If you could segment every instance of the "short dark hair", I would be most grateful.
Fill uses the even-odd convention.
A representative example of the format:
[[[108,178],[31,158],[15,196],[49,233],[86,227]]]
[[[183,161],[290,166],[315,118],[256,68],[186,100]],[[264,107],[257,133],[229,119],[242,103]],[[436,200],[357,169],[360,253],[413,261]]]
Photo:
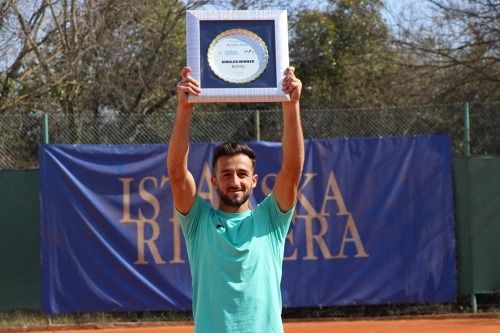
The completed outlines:
[[[253,171],[255,172],[256,162],[256,157],[255,153],[247,144],[239,142],[228,141],[223,143],[222,143],[215,148],[213,158],[212,164],[212,168],[213,172],[215,172],[217,161],[220,157],[225,156],[232,156],[240,154],[243,154],[249,157],[252,162]]]

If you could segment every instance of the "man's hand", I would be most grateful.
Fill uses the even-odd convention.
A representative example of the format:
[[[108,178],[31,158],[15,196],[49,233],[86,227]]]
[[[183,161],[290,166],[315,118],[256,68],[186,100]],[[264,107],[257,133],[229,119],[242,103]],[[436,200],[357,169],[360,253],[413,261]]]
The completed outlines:
[[[191,67],[184,67],[181,71],[181,75],[182,79],[178,83],[176,87],[176,92],[178,104],[178,107],[183,109],[192,106],[188,101],[188,97],[191,93],[191,95],[198,96],[201,92],[200,83],[188,75],[191,71]]]
[[[300,99],[302,87],[302,82],[294,75],[295,67],[291,66],[285,70],[285,77],[283,80],[283,91],[290,96],[290,102],[298,102]]]

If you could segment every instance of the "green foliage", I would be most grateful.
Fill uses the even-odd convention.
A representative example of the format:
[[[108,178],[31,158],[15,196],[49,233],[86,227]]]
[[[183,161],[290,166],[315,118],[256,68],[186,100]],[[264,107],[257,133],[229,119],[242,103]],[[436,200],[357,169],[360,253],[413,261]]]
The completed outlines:
[[[0,5],[0,58],[9,60],[0,64],[0,114],[17,110],[71,114],[75,140],[80,136],[79,122],[82,115],[105,116],[137,114],[152,114],[176,107],[175,88],[181,67],[185,65],[185,10],[207,5],[207,9],[219,8],[252,9],[287,8],[286,0],[226,0],[222,1],[196,0],[151,0],[146,2],[102,0],[35,1],[28,7],[25,1],[8,0]],[[291,3],[288,7],[290,26],[290,59],[304,85],[302,104],[309,108],[340,107],[373,107],[386,105],[452,102],[477,99],[493,101],[500,99],[497,19],[500,6],[493,2],[477,2],[469,0],[432,0],[435,17],[428,20],[433,24],[422,27],[401,16],[400,21],[407,25],[399,31],[384,20],[384,0],[332,0],[315,3],[310,0]],[[253,104],[210,104],[198,106],[201,110],[256,109],[271,109],[278,106],[267,103]],[[127,124],[130,131],[137,131],[139,124]]]
[[[370,1],[340,0],[342,1],[331,1],[331,5],[325,10],[308,10],[299,14],[291,41],[291,61],[297,68],[297,72],[304,83],[304,103],[315,105],[356,106],[382,104],[392,101],[389,97],[379,94],[380,87],[386,80],[388,67],[387,60],[390,56],[388,45],[388,31],[381,17],[381,2],[376,0]]]

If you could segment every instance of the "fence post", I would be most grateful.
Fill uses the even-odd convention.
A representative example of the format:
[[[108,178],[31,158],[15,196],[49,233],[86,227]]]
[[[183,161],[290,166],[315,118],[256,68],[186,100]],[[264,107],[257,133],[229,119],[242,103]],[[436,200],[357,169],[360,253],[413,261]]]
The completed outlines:
[[[259,110],[255,110],[254,115],[254,119],[255,135],[255,139],[256,141],[260,141],[260,112]]]
[[[468,231],[469,237],[470,249],[471,253],[469,253],[470,257],[470,265],[472,270],[471,275],[471,290],[471,305],[473,313],[477,313],[477,302],[475,290],[475,283],[474,260],[473,245],[470,215],[469,213],[467,222],[469,226]],[[470,107],[468,101],[464,105],[463,113],[464,123],[464,155],[469,158],[470,154]],[[467,161],[467,183],[469,187],[469,180],[468,182],[469,174],[469,161]],[[469,205],[469,197],[467,194],[467,205]]]
[[[43,122],[42,126],[43,130],[43,142],[44,144],[48,144],[49,142],[49,129],[48,116],[45,112],[44,114],[43,117]]]
[[[464,119],[464,152],[465,156],[470,156],[470,125],[469,108],[469,104],[467,101],[464,105],[463,115]]]
[[[477,302],[475,288],[475,277],[474,252],[472,222],[470,190],[471,185],[470,178],[470,158],[466,156],[465,160],[466,164],[465,179],[466,188],[464,201],[465,201],[466,212],[465,216],[467,228],[466,231],[467,232],[468,252],[467,254],[469,262],[469,272],[468,272],[470,280],[470,302],[473,313],[477,313]]]

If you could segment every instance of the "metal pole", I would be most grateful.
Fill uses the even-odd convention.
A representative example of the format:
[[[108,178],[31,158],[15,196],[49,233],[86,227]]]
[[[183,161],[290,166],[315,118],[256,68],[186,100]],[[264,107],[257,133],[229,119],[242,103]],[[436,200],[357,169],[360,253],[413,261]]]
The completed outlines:
[[[256,141],[260,141],[260,112],[259,110],[255,110],[254,115],[255,136],[255,139]]]
[[[48,116],[49,115],[45,114],[43,116],[43,142],[44,144],[48,144],[49,142],[49,131]]]
[[[469,247],[469,254],[471,274],[470,276],[471,280],[471,305],[473,313],[477,313],[477,302],[475,290],[475,278],[474,255],[473,248],[474,250],[472,235],[472,225],[470,210],[470,199],[469,195],[470,185],[469,177],[470,172],[469,163],[469,159],[467,159],[466,180],[467,178],[467,201],[466,203],[468,207],[467,212],[468,235]],[[466,157],[470,157],[470,107],[468,101],[464,105],[463,115],[464,121],[464,153]]]
[[[468,249],[468,254],[470,274],[470,286],[471,290],[470,297],[471,305],[473,313],[477,313],[477,304],[475,282],[475,268],[474,249],[475,249],[473,236],[471,212],[471,207],[470,190],[471,186],[470,177],[470,158],[466,156],[466,167],[465,182],[466,186],[465,201],[466,211],[467,233],[468,236],[467,240],[469,244]]]
[[[470,125],[469,108],[469,104],[467,101],[464,106],[464,152],[465,156],[470,156]]]
[[[477,303],[476,294],[473,292],[472,291],[471,298],[471,302],[473,313],[477,313]]]

